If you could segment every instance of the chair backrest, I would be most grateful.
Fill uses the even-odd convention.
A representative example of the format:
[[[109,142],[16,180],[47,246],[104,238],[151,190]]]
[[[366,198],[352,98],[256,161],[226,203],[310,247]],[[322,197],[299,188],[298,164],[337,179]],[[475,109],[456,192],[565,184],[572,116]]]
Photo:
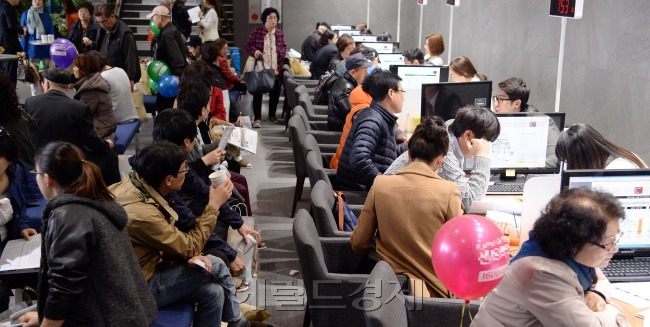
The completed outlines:
[[[306,160],[307,174],[309,177],[310,182],[310,186],[313,188],[319,180],[324,180],[333,190],[332,182],[329,177],[322,164],[322,157],[315,152],[311,150],[306,156]]]
[[[297,104],[302,105],[309,117],[316,114],[313,105],[312,101],[304,85],[298,85],[300,86],[296,87],[295,93],[297,97]]]
[[[293,115],[291,116],[298,116],[302,119],[303,125],[306,131],[311,131],[312,129],[307,115],[303,107],[299,105],[293,108]]]
[[[370,274],[364,290],[364,297],[370,305],[380,305],[376,310],[363,310],[366,324],[369,327],[379,327],[408,326],[408,321],[405,304],[406,300],[401,290],[401,286],[391,266],[386,261],[379,261]]]
[[[297,104],[298,106],[298,97],[296,94],[295,90],[298,86],[298,85],[293,78],[286,71],[283,75],[284,80],[285,78],[285,83],[286,99],[289,106],[289,108],[294,108]]]
[[[307,133],[304,126],[303,118],[298,115],[294,115],[289,119],[288,126],[291,139],[292,149],[294,156],[294,165],[295,169],[296,177],[307,177],[306,158],[303,152],[302,146],[302,142],[306,137]]]
[[[317,181],[311,192],[312,210],[314,216],[313,218],[320,237],[350,237],[351,232],[340,231],[338,230],[336,217],[334,217],[332,209],[334,205],[333,189],[324,181]]]

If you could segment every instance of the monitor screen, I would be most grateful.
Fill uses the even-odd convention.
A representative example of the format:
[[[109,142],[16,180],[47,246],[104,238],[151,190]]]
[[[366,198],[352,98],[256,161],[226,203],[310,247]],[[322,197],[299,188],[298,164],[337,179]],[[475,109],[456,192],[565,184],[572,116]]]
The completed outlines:
[[[355,26],[347,25],[331,25],[331,29],[332,31],[345,30],[354,30],[355,28]]]
[[[477,82],[445,83],[422,84],[421,97],[421,117],[427,117],[435,115],[442,117],[445,120],[453,119],[457,110],[461,107],[468,104],[475,104],[483,107],[490,108],[490,101],[492,90],[492,81],[478,81]]]
[[[374,49],[380,54],[384,53],[384,54],[397,52],[398,50],[399,43],[395,42],[380,42],[362,41],[361,43],[365,46],[370,47]],[[358,36],[353,36],[353,38],[357,37]],[[355,41],[358,42],[360,41]]]
[[[560,163],[555,154],[555,148],[561,129],[564,125],[565,113],[547,113],[531,112],[529,113],[496,113],[497,118],[500,124],[500,135],[491,145],[491,163],[490,167],[492,173],[502,173],[513,169],[515,173],[559,173]]]
[[[377,42],[377,36],[375,35],[352,35],[353,40],[356,42]]]
[[[351,36],[360,35],[361,33],[361,31],[359,30],[352,30],[346,29],[342,29],[336,31],[339,36],[344,35],[342,34],[347,34]]]
[[[620,250],[618,255],[627,256],[650,255],[650,169],[618,170],[567,170],[562,173],[562,189],[581,187],[608,192],[618,199],[625,212],[625,219],[620,222],[620,228],[624,233],[618,245]]]
[[[379,54],[379,67],[383,70],[387,71],[391,69],[389,68],[394,65],[404,65],[404,58],[402,54],[400,53],[383,53]]]

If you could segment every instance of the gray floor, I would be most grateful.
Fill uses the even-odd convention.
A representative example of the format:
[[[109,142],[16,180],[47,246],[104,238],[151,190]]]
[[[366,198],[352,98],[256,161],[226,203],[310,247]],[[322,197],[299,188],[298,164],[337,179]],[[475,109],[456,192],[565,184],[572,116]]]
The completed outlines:
[[[268,248],[260,252],[260,269],[259,274],[248,291],[239,295],[240,300],[268,311],[271,315],[267,322],[277,326],[288,327],[302,326],[306,301],[301,272],[291,276],[290,271],[300,269],[291,231],[293,221],[290,217],[295,181],[291,146],[283,125],[263,121],[262,127],[259,131],[257,154],[244,156],[252,163],[252,169],[241,169],[248,181],[254,216]],[[141,146],[151,140],[152,120],[144,124],[138,141]],[[18,90],[21,101],[30,96],[29,86],[19,81]],[[299,203],[299,208],[309,208],[309,187],[306,186],[303,195],[304,200]],[[136,150],[134,141],[125,156],[121,156],[121,168],[127,169],[126,158]],[[266,117],[267,101],[264,101],[263,117]],[[281,100],[278,114],[280,116],[282,105]]]

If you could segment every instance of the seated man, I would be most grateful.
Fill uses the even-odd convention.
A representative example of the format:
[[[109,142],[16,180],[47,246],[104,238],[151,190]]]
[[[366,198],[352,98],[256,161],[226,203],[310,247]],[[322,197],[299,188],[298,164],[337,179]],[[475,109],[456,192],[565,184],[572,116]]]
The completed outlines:
[[[363,90],[370,95],[373,99],[369,108],[358,113],[344,146],[337,172],[337,187],[343,190],[369,190],[373,183],[376,176],[382,174],[405,149],[407,144],[396,144],[395,132],[397,121],[397,114],[401,113],[404,100],[404,91],[400,82],[401,78],[395,74],[385,71],[378,71],[369,76],[363,84]]]
[[[424,55],[424,54],[420,49],[416,48],[415,48],[403,52],[404,60],[404,64],[407,65],[421,65],[425,64]]]
[[[368,73],[368,67],[373,66],[373,62],[365,58],[362,53],[357,53],[347,57],[345,65],[347,70],[342,77],[337,79],[331,89],[329,95],[327,125],[329,131],[342,131],[345,121],[345,119],[351,108],[350,99],[350,93],[355,87],[363,82]]]
[[[512,77],[503,81],[498,84],[499,89],[494,97],[494,111],[498,113],[527,112],[539,112],[539,110],[528,102],[530,92],[525,82],[521,78]],[[548,134],[547,135],[546,167],[550,168],[559,167],[559,161],[555,155],[555,149],[559,136],[560,132],[553,119],[549,118]]]
[[[187,233],[182,232],[173,225],[179,217],[164,197],[171,192],[180,190],[188,171],[185,151],[180,147],[169,142],[164,141],[148,144],[136,154],[134,170],[119,183],[111,185],[109,189],[128,214],[127,231],[146,280],[159,308],[180,301],[189,300],[197,303],[197,311],[194,317],[193,326],[219,326],[222,320],[228,322],[228,326],[251,326],[251,322],[246,321],[241,314],[234,287],[227,265],[220,259],[210,255],[206,256],[200,255],[215,226],[219,208],[226,202],[232,191],[232,183],[227,180],[217,188],[211,187],[208,204],[203,213],[196,221],[195,227]]]
[[[448,127],[450,145],[439,175],[446,180],[456,182],[459,187],[463,204],[466,211],[470,209],[473,201],[481,200],[486,195],[490,174],[490,142],[496,140],[500,133],[500,125],[495,115],[488,109],[474,105],[468,105],[458,110],[456,117]],[[401,156],[385,171],[384,175],[392,175],[402,170],[410,162],[406,153]],[[471,176],[468,180],[463,169],[464,158],[474,158],[474,166],[471,172]]]

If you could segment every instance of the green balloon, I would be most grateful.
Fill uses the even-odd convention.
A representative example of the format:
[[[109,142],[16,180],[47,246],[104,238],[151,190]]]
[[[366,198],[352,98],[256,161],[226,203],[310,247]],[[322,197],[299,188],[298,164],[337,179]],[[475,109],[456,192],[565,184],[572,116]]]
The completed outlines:
[[[171,70],[167,64],[159,60],[153,60],[149,65],[147,69],[148,74],[151,80],[152,80],[157,83],[160,77],[164,76],[165,75],[171,74]]]
[[[155,36],[159,35],[160,31],[160,29],[156,27],[155,22],[154,24],[153,18],[150,22],[150,28],[153,33]]]
[[[157,94],[158,92],[158,87],[156,82],[151,79],[149,79],[149,85],[151,94]]]

